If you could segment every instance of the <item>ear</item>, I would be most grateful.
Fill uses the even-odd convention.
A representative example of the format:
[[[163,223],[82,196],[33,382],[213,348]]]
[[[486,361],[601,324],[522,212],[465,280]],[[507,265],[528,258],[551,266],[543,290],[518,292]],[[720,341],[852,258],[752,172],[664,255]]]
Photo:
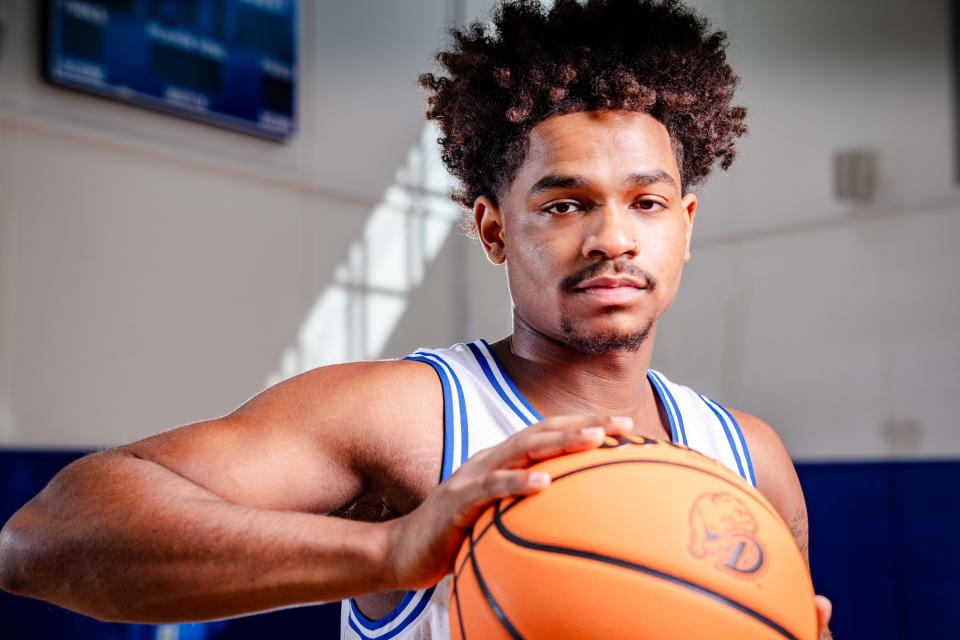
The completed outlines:
[[[694,220],[698,202],[697,196],[691,192],[682,197],[681,203],[685,214],[686,227],[685,242],[684,262],[689,261],[691,257],[690,248]]]
[[[490,261],[495,264],[503,264],[506,260],[504,237],[504,226],[501,211],[488,196],[481,196],[474,202],[474,217],[478,236]]]

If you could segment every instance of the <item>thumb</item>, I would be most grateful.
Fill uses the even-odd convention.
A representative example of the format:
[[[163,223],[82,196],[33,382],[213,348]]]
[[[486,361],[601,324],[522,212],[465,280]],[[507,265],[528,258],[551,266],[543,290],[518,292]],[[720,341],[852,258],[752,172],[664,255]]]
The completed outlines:
[[[832,604],[829,599],[821,595],[815,595],[815,605],[817,610],[818,626],[819,632],[821,634],[827,630],[828,624],[832,614]]]

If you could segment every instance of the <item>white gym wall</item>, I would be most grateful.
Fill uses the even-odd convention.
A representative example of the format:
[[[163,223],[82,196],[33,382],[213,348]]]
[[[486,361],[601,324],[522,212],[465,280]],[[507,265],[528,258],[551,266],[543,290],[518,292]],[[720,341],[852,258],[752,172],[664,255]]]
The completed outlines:
[[[478,246],[449,228],[451,208],[438,201],[444,182],[432,166],[416,74],[427,69],[450,20],[485,15],[492,2],[356,0],[300,3],[298,134],[282,145],[51,86],[40,79],[35,2],[8,0],[0,4],[6,34],[0,46],[0,447],[87,448],[119,444],[182,423],[223,414],[276,378],[335,358],[387,357],[476,337],[498,338],[509,331],[509,304],[502,270],[486,263]],[[654,364],[672,378],[769,420],[798,459],[960,456],[960,436],[948,414],[951,399],[960,395],[960,259],[951,244],[960,234],[960,193],[956,187],[953,85],[946,1],[703,0],[694,3],[731,35],[730,59],[743,78],[738,101],[749,108],[750,135],[742,141],[736,165],[702,190],[692,255],[678,301],[660,325]],[[833,198],[833,153],[862,147],[878,154],[878,190],[871,204],[848,205]],[[396,286],[365,280],[397,230],[403,276]],[[409,207],[420,212],[410,228],[402,223]]]

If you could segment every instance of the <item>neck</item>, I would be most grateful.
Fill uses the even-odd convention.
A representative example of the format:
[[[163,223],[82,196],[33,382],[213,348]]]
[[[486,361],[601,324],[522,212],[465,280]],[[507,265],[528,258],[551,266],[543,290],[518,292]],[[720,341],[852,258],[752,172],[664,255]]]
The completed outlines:
[[[637,351],[614,351],[598,354],[581,352],[534,329],[514,313],[514,334],[492,346],[515,382],[544,415],[596,414],[629,416],[638,419],[657,411],[656,401],[646,376],[652,354],[655,332],[655,325]]]

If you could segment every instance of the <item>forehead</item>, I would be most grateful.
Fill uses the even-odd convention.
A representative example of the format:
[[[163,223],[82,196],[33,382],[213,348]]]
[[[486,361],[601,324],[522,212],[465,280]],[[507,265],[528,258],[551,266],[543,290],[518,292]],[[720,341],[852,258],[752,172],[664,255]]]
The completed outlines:
[[[546,174],[579,175],[598,181],[620,181],[624,176],[649,171],[665,171],[680,185],[679,170],[668,132],[660,122],[648,114],[626,111],[590,111],[554,116],[537,124],[530,132],[527,154],[515,180],[516,185],[534,182]]]

